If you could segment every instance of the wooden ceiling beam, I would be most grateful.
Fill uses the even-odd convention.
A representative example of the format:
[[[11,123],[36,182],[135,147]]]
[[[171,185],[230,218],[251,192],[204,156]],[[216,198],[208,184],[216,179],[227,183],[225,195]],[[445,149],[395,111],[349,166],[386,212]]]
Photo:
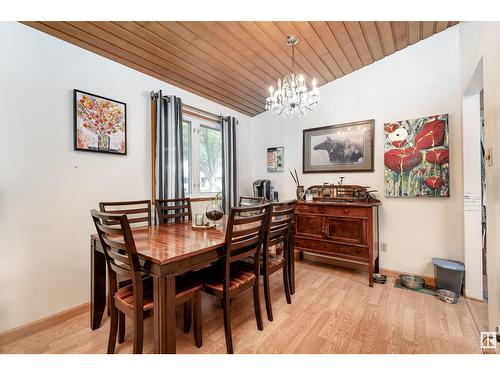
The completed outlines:
[[[392,31],[393,33],[393,37],[395,44],[395,49],[398,51],[408,46],[409,43],[408,26],[407,22],[396,21],[394,22],[390,22]]]
[[[258,112],[248,109],[242,105],[234,105],[225,101],[215,98],[188,85],[182,81],[177,81],[170,76],[165,76],[155,71],[134,62],[118,54],[113,53],[108,50],[97,47],[86,40],[82,40],[72,35],[67,34],[58,29],[55,29],[53,24],[48,25],[42,22],[32,21],[24,21],[23,24],[58,38],[72,44],[102,56],[143,73],[191,92],[230,108],[249,116],[255,116]]]
[[[281,56],[288,56],[288,64],[291,72],[292,57],[291,54],[291,48],[287,46],[286,41],[287,34],[286,34],[273,22],[266,22],[257,22],[256,24],[273,42],[273,48],[281,51]],[[315,77],[319,86],[328,83],[302,53],[301,51],[296,48],[295,51],[295,63],[298,69],[295,73],[302,73],[309,83]]]
[[[349,61],[343,52],[341,47],[325,21],[312,21],[310,23],[317,34],[323,42],[328,50],[333,59],[335,60],[342,71],[344,75],[352,72],[353,68]]]
[[[382,59],[384,56],[384,52],[382,46],[381,41],[379,37],[375,22],[371,21],[362,21],[364,22],[359,22],[365,39],[369,48],[371,55],[375,61]]]
[[[97,37],[112,39],[118,38],[122,40],[121,47],[131,51],[130,45],[133,44],[137,53],[142,55],[147,60],[172,70],[180,75],[197,82],[214,91],[224,93],[231,89],[237,99],[245,101],[253,105],[257,111],[264,106],[264,100],[255,98],[227,83],[198,68],[201,64],[197,66],[188,63],[188,61],[180,59],[166,50],[151,42],[155,39],[148,35],[142,35],[140,30],[136,30],[132,33],[119,25],[109,22],[94,22],[95,27],[99,28],[103,31],[98,33]],[[86,30],[91,27],[85,25],[82,27]]]
[[[324,81],[329,82],[335,79],[335,76],[328,68],[310,45],[308,40],[299,31],[292,22],[288,21],[275,22],[275,23],[285,36],[294,35],[299,38],[299,43],[295,47],[295,52],[297,55],[297,52],[301,53],[304,57],[314,68],[324,80]]]
[[[103,30],[97,26],[89,22],[66,22],[57,26],[66,30],[70,33],[85,33],[91,37],[94,43],[101,47],[101,48],[107,44],[112,48],[116,49],[117,53],[124,55],[140,64],[165,76],[175,76],[177,81],[181,81],[185,80],[202,92],[211,93],[220,100],[225,100],[230,103],[238,104],[239,102],[230,97],[226,97],[223,90],[219,89],[214,91],[210,89],[210,85],[204,79],[191,75],[182,68],[176,66],[165,60],[155,59],[152,54],[116,36],[111,32]],[[254,104],[247,102],[244,105],[250,109],[258,111],[262,108],[264,104]],[[65,25],[74,28],[69,30]]]
[[[360,22],[354,21],[350,21],[348,22],[344,22],[344,25],[357,53],[361,60],[364,66],[371,64],[374,60],[367,42],[365,38],[364,34],[361,28]]]
[[[307,41],[310,46],[314,52],[317,56],[328,69],[332,75],[336,78],[342,77],[344,74],[339,66],[328,50],[323,41],[317,34],[316,32],[309,22],[305,21],[298,22],[292,22],[298,32],[301,39]]]
[[[292,33],[301,39],[295,51],[296,73],[302,73],[307,83],[316,78],[319,86],[358,69],[456,24],[456,21],[419,21],[401,22],[397,21],[329,22],[325,21],[237,22],[212,21],[208,22],[83,22],[22,22],[27,25],[78,46],[247,115],[253,116],[264,111],[265,99],[268,95],[267,87],[291,72],[291,49],[286,44],[286,37]]]
[[[364,66],[358,54],[343,22],[337,21],[331,22],[327,22],[327,23],[332,33],[335,37],[339,44],[343,52],[346,56],[354,70],[359,69]]]
[[[382,46],[385,56],[388,56],[396,51],[390,22],[386,21],[376,21],[376,25],[381,42]]]
[[[194,32],[190,30],[181,22],[158,22],[165,28],[191,44],[191,48],[200,49],[217,61],[228,66],[232,70],[239,73],[239,79],[243,79],[258,93],[264,97],[267,93],[267,83],[260,77],[246,70],[240,62],[234,60],[231,56],[227,56],[220,48],[209,43]]]

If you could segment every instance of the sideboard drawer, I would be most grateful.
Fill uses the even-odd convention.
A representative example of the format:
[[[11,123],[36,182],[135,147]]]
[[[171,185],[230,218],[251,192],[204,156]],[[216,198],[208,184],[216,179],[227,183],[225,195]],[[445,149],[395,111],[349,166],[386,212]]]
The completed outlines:
[[[341,216],[364,217],[369,217],[371,213],[371,209],[362,207],[333,207],[327,206],[324,210],[325,215]]]
[[[295,246],[306,250],[307,252],[307,248],[313,252],[334,256],[352,258],[358,258],[359,260],[366,261],[369,259],[369,251],[368,247],[362,247],[345,245],[339,244],[323,241],[312,240],[308,239],[296,238],[295,241]]]
[[[298,204],[296,208],[296,213],[318,214],[323,214],[324,210],[324,206],[318,205]]]

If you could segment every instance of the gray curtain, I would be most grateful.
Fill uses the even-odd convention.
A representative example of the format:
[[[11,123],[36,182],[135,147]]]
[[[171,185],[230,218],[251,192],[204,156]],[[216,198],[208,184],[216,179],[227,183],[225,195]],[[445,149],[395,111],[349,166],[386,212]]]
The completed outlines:
[[[223,207],[227,215],[231,206],[232,207],[237,206],[238,200],[237,170],[236,149],[236,127],[238,123],[237,119],[229,116],[230,117],[221,117],[222,131],[222,166],[223,164],[222,183]]]
[[[156,190],[158,199],[171,199],[184,197],[183,170],[182,118],[182,103],[181,99],[175,96],[163,96],[161,90],[152,94],[153,100],[156,100],[156,114],[157,118],[156,141],[156,180],[157,188]]]

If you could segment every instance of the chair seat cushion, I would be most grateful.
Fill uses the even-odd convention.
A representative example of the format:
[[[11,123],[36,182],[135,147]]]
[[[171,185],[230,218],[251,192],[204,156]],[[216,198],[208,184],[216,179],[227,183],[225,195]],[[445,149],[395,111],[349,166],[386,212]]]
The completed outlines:
[[[199,282],[190,278],[179,276],[176,279],[176,298],[180,298],[188,294],[191,294],[202,289],[202,284]],[[147,278],[143,279],[143,309],[146,311],[153,309],[153,280],[152,276]],[[114,298],[120,301],[131,309],[133,309],[134,301],[134,296],[132,284],[131,284],[119,289],[115,294]]]
[[[223,279],[224,269],[223,271],[224,263],[218,263],[210,267],[209,267],[198,273],[198,280],[202,281],[203,283],[204,290],[215,295],[222,295],[223,289]],[[230,275],[230,280],[229,287],[230,291],[241,288],[247,284],[253,284],[256,277],[252,267],[244,262],[236,262],[231,264]]]

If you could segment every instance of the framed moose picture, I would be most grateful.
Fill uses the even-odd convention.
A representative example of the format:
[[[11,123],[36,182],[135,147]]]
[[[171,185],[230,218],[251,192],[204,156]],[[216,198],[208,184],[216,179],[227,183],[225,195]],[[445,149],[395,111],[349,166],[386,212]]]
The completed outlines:
[[[88,151],[110,153],[126,155],[127,150],[126,135],[126,104],[118,101],[74,89],[74,149],[81,151]]]
[[[373,171],[374,133],[374,119],[369,120],[328,126],[308,129],[303,130],[303,173],[347,172]]]

